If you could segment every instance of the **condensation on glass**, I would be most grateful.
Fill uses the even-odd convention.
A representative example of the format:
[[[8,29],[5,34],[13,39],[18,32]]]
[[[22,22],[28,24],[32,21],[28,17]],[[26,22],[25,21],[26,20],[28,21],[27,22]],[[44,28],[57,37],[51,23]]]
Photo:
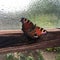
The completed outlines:
[[[13,29],[11,30],[16,29],[21,29],[21,23],[19,22],[21,17],[25,17],[32,21],[33,23],[41,27],[48,28],[59,28],[60,26],[60,0],[5,0],[7,1],[3,0],[0,0],[0,30],[6,30],[11,29],[9,30]]]

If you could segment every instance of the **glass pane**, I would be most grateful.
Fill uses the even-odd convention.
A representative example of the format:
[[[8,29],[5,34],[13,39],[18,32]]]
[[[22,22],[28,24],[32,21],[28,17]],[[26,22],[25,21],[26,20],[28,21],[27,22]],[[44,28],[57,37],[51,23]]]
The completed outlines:
[[[21,27],[21,23],[19,21],[21,17],[25,17],[32,21],[35,25],[36,24],[41,27],[48,28],[59,28],[60,26],[60,0],[5,0],[7,1],[3,0],[0,0],[0,30],[13,29],[20,29]]]

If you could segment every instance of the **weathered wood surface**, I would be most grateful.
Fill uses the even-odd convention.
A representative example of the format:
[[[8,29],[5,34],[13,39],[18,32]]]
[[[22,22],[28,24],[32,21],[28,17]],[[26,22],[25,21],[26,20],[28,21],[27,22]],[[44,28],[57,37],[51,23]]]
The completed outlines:
[[[34,43],[28,44],[29,39],[23,35],[23,32],[19,30],[0,30],[0,53],[13,52],[18,51],[20,51],[31,50],[29,49],[33,50],[37,49],[41,49],[49,47],[59,47],[60,45],[60,29],[47,29],[48,33],[45,35],[43,35],[39,38],[41,39],[36,40],[36,42]]]

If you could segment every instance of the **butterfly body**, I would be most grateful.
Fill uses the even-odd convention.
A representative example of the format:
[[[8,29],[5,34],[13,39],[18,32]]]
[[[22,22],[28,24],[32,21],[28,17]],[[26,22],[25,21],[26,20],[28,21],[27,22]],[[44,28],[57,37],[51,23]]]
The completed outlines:
[[[38,38],[42,35],[47,33],[48,32],[44,29],[37,26],[35,25],[37,24],[34,24],[27,19],[25,18],[21,18],[22,25],[22,29],[25,35],[33,39],[37,39]]]

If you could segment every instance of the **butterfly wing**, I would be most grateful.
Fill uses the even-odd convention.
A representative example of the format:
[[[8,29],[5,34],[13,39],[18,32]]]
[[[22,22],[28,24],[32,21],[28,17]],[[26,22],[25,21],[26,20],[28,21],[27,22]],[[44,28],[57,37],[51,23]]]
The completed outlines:
[[[21,21],[23,21],[22,24],[22,29],[26,36],[29,36],[31,38],[36,39],[34,38],[39,38],[42,34],[46,34],[47,33],[46,30],[37,26],[27,19],[23,18],[25,19]]]

